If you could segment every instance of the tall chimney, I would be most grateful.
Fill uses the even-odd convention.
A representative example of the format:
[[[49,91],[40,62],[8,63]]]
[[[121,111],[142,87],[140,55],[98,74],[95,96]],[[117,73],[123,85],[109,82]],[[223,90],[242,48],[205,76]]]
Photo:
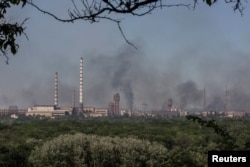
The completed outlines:
[[[80,61],[80,83],[79,98],[79,111],[82,112],[83,112],[84,107],[83,104],[83,59],[81,56]]]
[[[56,71],[54,78],[54,106],[57,107],[58,105],[58,74]]]
[[[167,104],[168,108],[168,111],[171,112],[172,110],[173,101],[170,97],[170,100],[169,98]]]
[[[73,91],[72,100],[72,107],[75,108],[75,90]]]
[[[203,111],[206,111],[206,89],[204,87],[203,96]]]
[[[119,93],[115,93],[117,94],[114,94],[113,98],[114,104],[114,115],[118,116],[119,114],[120,116],[120,111],[119,107],[120,97]]]
[[[227,109],[228,105],[227,107],[228,103],[227,105],[228,101],[228,87],[226,84],[225,94],[224,107],[224,113],[227,114]]]

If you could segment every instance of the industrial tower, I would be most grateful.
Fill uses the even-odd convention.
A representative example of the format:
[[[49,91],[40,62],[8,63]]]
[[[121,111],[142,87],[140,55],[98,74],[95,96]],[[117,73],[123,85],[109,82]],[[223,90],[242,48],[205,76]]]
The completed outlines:
[[[72,114],[73,116],[77,115],[77,110],[75,104],[75,90],[73,91],[72,100]]]
[[[120,115],[120,111],[119,107],[120,97],[119,93],[115,93],[117,94],[114,94],[113,98],[114,104],[114,115],[117,115],[115,116]]]
[[[224,112],[227,116],[228,102],[228,86],[227,84],[225,90],[225,94],[224,107]]]
[[[170,97],[170,100],[169,98],[167,104],[168,108],[168,111],[171,112],[172,110],[173,101]]]
[[[75,108],[75,90],[73,90],[72,101],[72,108]]]
[[[203,111],[206,111],[206,89],[204,87],[203,94]]]
[[[80,84],[79,99],[79,112],[83,112],[84,110],[83,95],[83,59],[81,56],[80,61]]]
[[[54,105],[56,109],[58,106],[58,74],[56,71],[54,78]]]

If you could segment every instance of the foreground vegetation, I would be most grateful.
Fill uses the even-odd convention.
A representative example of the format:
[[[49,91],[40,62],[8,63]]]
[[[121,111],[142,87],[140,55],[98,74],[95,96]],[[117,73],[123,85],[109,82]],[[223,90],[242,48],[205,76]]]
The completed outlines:
[[[0,166],[12,167],[31,166],[60,166],[156,166],[174,166],[178,167],[183,166],[206,166],[207,162],[207,150],[224,150],[228,148],[223,137],[214,132],[214,129],[203,126],[201,124],[185,119],[164,119],[142,118],[97,118],[95,119],[71,120],[53,120],[49,119],[37,120],[32,119],[27,121],[15,121],[7,120],[0,122]],[[250,150],[250,120],[242,120],[220,119],[215,121],[221,128],[226,130],[230,135],[235,146],[234,150]]]

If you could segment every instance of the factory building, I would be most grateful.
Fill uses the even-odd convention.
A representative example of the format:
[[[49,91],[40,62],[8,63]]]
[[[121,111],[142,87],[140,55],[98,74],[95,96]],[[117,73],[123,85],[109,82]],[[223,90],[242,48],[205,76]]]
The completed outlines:
[[[108,116],[108,109],[102,108],[95,108],[93,113],[92,111],[89,115],[91,117],[104,117]]]
[[[57,107],[53,105],[38,105],[40,106],[36,106],[28,108],[28,111],[26,112],[26,116],[37,116],[54,117],[63,116],[67,115],[71,115],[72,113],[72,109],[70,108],[62,108],[62,109]]]
[[[28,116],[37,116],[54,117],[69,115],[72,115],[72,108],[69,107],[65,108],[60,108],[58,105],[58,73],[56,72],[54,76],[54,105],[38,105],[33,107],[29,107],[28,110],[25,115]]]
[[[0,109],[0,116],[5,116],[14,114],[17,115],[26,115],[24,114],[28,111],[25,109],[18,109],[18,107],[16,106],[9,106],[9,109]]]
[[[104,117],[108,116],[108,109],[102,108],[88,107],[84,107],[84,116],[87,117]]]
[[[238,118],[247,116],[247,112],[245,111],[226,111],[228,112],[224,112],[225,117],[233,118],[234,117],[238,117]]]
[[[120,110],[121,116],[127,115],[128,116],[132,116],[132,112],[130,110],[122,109]]]
[[[81,56],[80,61],[80,72],[79,93],[79,107],[75,107],[75,91],[74,89],[72,100],[72,107],[59,107],[58,92],[59,92],[58,83],[58,73],[56,72],[54,76],[54,105],[39,105],[28,108],[28,111],[26,112],[26,116],[35,116],[56,117],[69,115],[73,115],[77,116],[80,114],[84,116],[85,117],[99,117],[108,116],[108,109],[103,108],[87,107],[84,106],[83,95],[83,59]],[[120,99],[119,94],[115,94],[114,97],[114,101],[113,110],[116,115],[119,114],[119,101]]]
[[[84,109],[85,113],[94,113],[95,111],[95,107],[85,107]]]

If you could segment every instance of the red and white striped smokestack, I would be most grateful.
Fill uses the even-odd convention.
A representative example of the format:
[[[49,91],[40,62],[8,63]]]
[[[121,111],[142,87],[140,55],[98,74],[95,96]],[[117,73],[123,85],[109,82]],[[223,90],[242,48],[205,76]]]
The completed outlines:
[[[56,106],[57,108],[58,104],[58,74],[56,71],[54,78],[54,106]]]
[[[79,103],[80,107],[79,105],[80,108],[79,108],[81,112],[82,112],[84,108],[83,105],[83,59],[81,56],[80,61],[80,83],[79,98]]]

